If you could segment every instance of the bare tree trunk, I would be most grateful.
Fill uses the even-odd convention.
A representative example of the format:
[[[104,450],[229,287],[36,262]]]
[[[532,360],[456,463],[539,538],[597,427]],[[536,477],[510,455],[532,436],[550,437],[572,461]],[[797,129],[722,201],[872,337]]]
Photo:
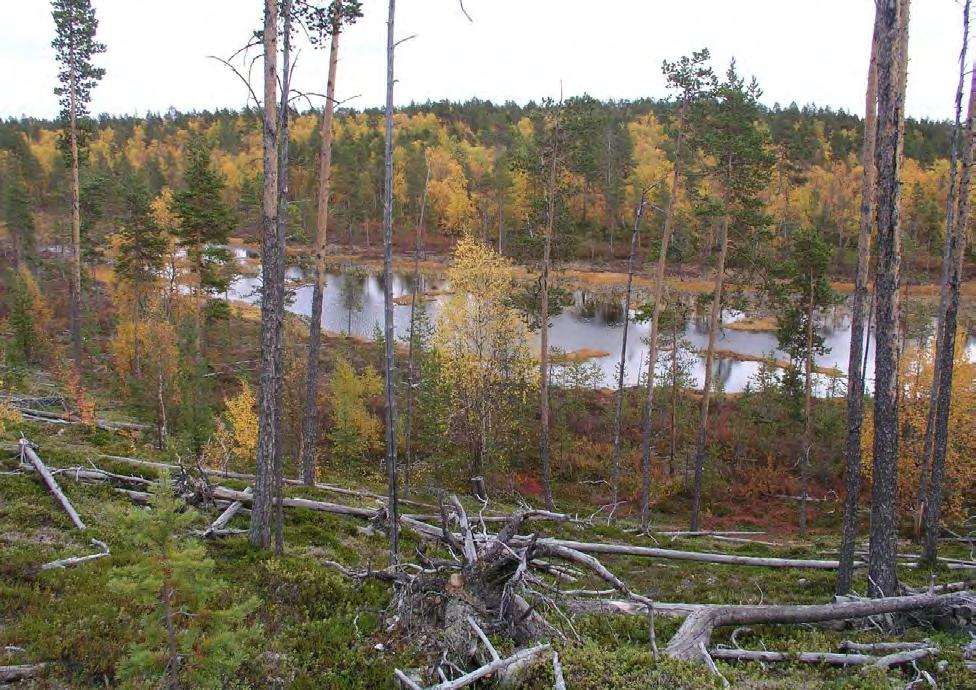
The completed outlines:
[[[677,440],[677,428],[676,419],[678,388],[678,352],[679,348],[678,327],[677,316],[672,321],[672,335],[671,372],[670,429],[670,441],[669,464],[668,471],[670,476],[674,477],[675,467],[675,459]]]
[[[878,63],[878,124],[876,160],[878,178],[877,203],[878,243],[875,278],[875,316],[876,328],[874,424],[875,430],[872,487],[869,571],[869,593],[873,596],[892,596],[897,591],[897,494],[898,430],[899,303],[899,284],[901,257],[900,213],[902,150],[907,42],[908,0],[882,0],[877,7],[880,17]]]
[[[646,202],[647,190],[644,190],[635,213],[634,227],[631,238],[628,262],[628,276],[624,307],[624,320],[620,358],[617,375],[617,384],[613,432],[612,469],[612,479],[611,483],[612,493],[612,510],[614,510],[619,502],[619,487],[621,470],[620,453],[620,441],[622,421],[624,392],[624,376],[630,316],[633,280],[635,269],[635,261],[640,227]]]
[[[875,211],[876,175],[875,152],[877,121],[877,58],[880,16],[876,13],[870,54],[866,95],[862,159],[860,222],[858,241],[858,256],[855,277],[855,289],[852,302],[851,335],[848,367],[845,507],[840,554],[840,564],[835,591],[842,596],[848,593],[852,583],[854,550],[857,532],[857,521],[860,493],[862,457],[861,446],[866,355],[870,337],[870,308],[865,315],[868,287],[871,234]],[[868,319],[867,338],[864,332],[864,318]],[[862,363],[862,351],[865,358]]]
[[[313,484],[315,479],[316,449],[318,426],[318,415],[317,396],[319,376],[319,355],[322,327],[323,298],[325,286],[325,260],[331,184],[331,163],[332,125],[335,103],[335,88],[339,43],[339,28],[334,26],[331,41],[326,99],[321,127],[321,141],[318,196],[315,282],[311,307],[306,388],[301,454],[302,479],[308,485]]]
[[[940,353],[945,349],[944,339],[949,298],[949,286],[954,265],[955,224],[956,187],[955,183],[960,133],[960,126],[968,42],[970,2],[966,0],[963,13],[963,43],[959,58],[960,67],[955,103],[955,122],[952,137],[946,210],[945,233],[940,299],[936,332],[936,352],[924,441],[916,506],[915,527],[917,537],[921,535],[922,519],[928,492],[937,414],[943,389],[941,379],[945,372],[941,367]],[[959,191],[959,201],[966,190],[961,185]],[[950,370],[952,360],[950,356]],[[967,118],[967,131],[969,123]]]
[[[804,426],[803,447],[800,459],[800,467],[801,483],[799,507],[799,532],[801,537],[805,538],[807,534],[807,500],[809,484],[810,458],[813,442],[812,387],[812,378],[814,363],[813,343],[814,339],[813,319],[814,315],[814,277],[811,271],[809,286],[810,293],[807,310],[805,371],[804,376]]]
[[[388,478],[388,510],[390,541],[390,564],[398,563],[399,541],[399,526],[397,496],[397,480],[394,393],[395,388],[393,303],[392,290],[392,245],[393,179],[393,116],[395,0],[389,0],[389,7],[387,27],[387,78],[385,120],[385,167],[383,224],[384,238],[384,283],[385,411],[386,466]]]
[[[551,153],[548,190],[547,219],[541,280],[540,313],[540,435],[542,478],[545,504],[548,510],[555,510],[552,494],[549,435],[550,427],[549,372],[549,277],[551,258],[551,248],[555,222],[558,145],[562,100],[557,111]]]
[[[962,275],[970,208],[970,193],[971,171],[976,143],[976,72],[974,69],[969,98],[965,147],[962,163],[958,197],[958,205],[951,249],[951,269],[943,292],[948,294],[942,336],[942,349],[936,353],[934,377],[938,376],[939,384],[938,405],[935,417],[934,444],[931,473],[924,511],[925,536],[923,554],[925,561],[936,563],[940,520],[941,503],[948,438],[948,428],[952,391],[956,333]],[[966,9],[970,6],[967,0]]]
[[[654,303],[649,340],[647,387],[643,412],[641,465],[642,471],[641,520],[642,529],[646,531],[648,527],[650,500],[651,476],[651,454],[654,387],[658,354],[658,343],[660,315],[663,307],[665,276],[668,249],[673,229],[673,217],[676,204],[681,170],[681,158],[683,139],[683,125],[688,105],[686,99],[682,104],[678,117],[674,168],[672,172],[670,195],[665,214],[660,251],[656,270],[653,299]]]
[[[81,252],[80,229],[80,194],[79,157],[77,127],[77,68],[74,43],[74,28],[72,28],[72,37],[70,51],[69,114],[70,118],[69,129],[71,161],[72,249],[73,253],[72,262],[71,298],[70,320],[73,356],[75,369],[80,385],[82,368],[81,309]]]
[[[414,365],[415,355],[415,334],[417,297],[420,280],[420,271],[419,267],[429,183],[430,179],[430,166],[428,158],[420,212],[416,233],[414,253],[414,267],[412,288],[408,348],[408,372],[406,406],[405,437],[404,493],[409,489],[410,471],[412,460],[412,445],[414,388],[420,383],[416,381],[416,373]]]
[[[283,551],[283,515],[281,499],[283,495],[283,463],[281,433],[281,413],[284,383],[283,345],[286,239],[288,219],[289,109],[291,58],[292,0],[282,0],[281,9],[283,24],[283,45],[278,133],[279,150],[278,165],[278,209],[276,242],[278,255],[277,274],[274,286],[274,373],[273,384],[274,416],[273,423],[275,444],[274,449],[274,494],[277,498],[274,524],[275,552],[280,555]]]
[[[276,484],[274,480],[276,449],[280,440],[276,438],[275,371],[275,334],[274,293],[279,274],[278,264],[283,258],[279,256],[277,223],[278,209],[278,171],[277,62],[278,6],[276,0],[265,0],[264,38],[263,191],[262,215],[263,239],[262,274],[263,286],[261,310],[261,387],[259,399],[259,438],[257,452],[256,475],[249,533],[251,543],[261,548],[269,548],[271,539],[272,513]]]
[[[715,344],[721,318],[725,268],[728,246],[729,215],[725,215],[721,221],[719,242],[720,246],[715,278],[715,284],[709,323],[709,334],[706,354],[700,418],[696,439],[695,468],[690,530],[696,532],[699,528],[699,520],[707,435],[708,416],[712,384],[712,372],[715,355]],[[729,202],[729,187],[731,183],[731,159],[728,164],[728,176],[725,193],[724,206],[727,210]]]

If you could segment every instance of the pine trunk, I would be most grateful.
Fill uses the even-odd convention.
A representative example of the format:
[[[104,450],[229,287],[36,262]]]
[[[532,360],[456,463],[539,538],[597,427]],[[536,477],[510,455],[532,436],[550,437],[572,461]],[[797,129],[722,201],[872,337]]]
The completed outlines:
[[[866,362],[867,344],[870,340],[870,322],[866,338],[863,324],[866,318],[870,321],[870,309],[867,309],[871,233],[875,211],[876,173],[875,154],[877,115],[877,58],[880,14],[876,13],[870,56],[867,82],[862,157],[860,221],[854,295],[852,301],[851,334],[848,369],[847,401],[846,406],[847,417],[845,507],[836,591],[840,595],[847,595],[851,589],[861,483],[862,454],[861,446],[864,394],[864,366]]]
[[[339,43],[339,28],[334,26],[331,38],[327,90],[321,129],[321,141],[318,196],[315,281],[310,319],[305,403],[304,407],[301,457],[302,479],[308,485],[314,484],[315,476],[318,417],[317,397],[319,376],[319,356],[322,328],[322,316],[325,285],[325,262],[331,178],[332,123],[335,103],[334,99]]]
[[[70,321],[74,367],[80,386],[82,367],[81,306],[81,259],[80,222],[80,194],[79,155],[77,129],[77,67],[74,42],[74,28],[72,25],[69,55],[70,64],[69,105],[69,130],[71,162],[72,252],[72,271]]]
[[[873,596],[893,596],[897,590],[897,470],[899,438],[898,386],[899,344],[899,284],[901,257],[900,216],[901,178],[907,31],[907,0],[882,0],[878,6],[880,15],[878,65],[878,125],[876,155],[878,181],[877,198],[878,246],[875,277],[875,321],[876,325],[874,437],[869,570],[869,593]]]
[[[261,388],[259,396],[259,437],[257,451],[256,475],[249,533],[251,543],[261,548],[269,548],[273,515],[273,498],[275,494],[274,467],[278,440],[275,436],[276,413],[274,396],[275,380],[275,287],[279,275],[278,232],[277,226],[278,206],[278,171],[277,60],[278,6],[276,0],[265,0],[264,43],[263,184],[262,215],[263,239],[262,274],[263,286],[261,310]]]
[[[635,213],[634,227],[631,238],[628,262],[628,275],[624,307],[624,319],[620,359],[618,367],[612,447],[612,475],[611,486],[612,492],[611,511],[615,510],[619,502],[619,488],[621,471],[620,444],[623,410],[624,390],[624,379],[632,294],[633,281],[639,234],[646,198],[646,190],[642,195]]]
[[[684,102],[678,116],[674,167],[672,173],[670,195],[665,214],[660,251],[656,271],[653,298],[653,310],[649,340],[649,345],[646,395],[643,412],[642,447],[641,465],[642,470],[641,517],[642,529],[646,531],[648,527],[650,500],[651,476],[651,447],[652,439],[654,387],[658,349],[659,322],[664,300],[665,275],[668,250],[673,228],[673,217],[676,204],[681,170],[681,152],[683,140],[683,124],[688,102]]]
[[[709,323],[709,334],[705,362],[705,367],[699,426],[697,431],[696,442],[692,510],[689,529],[694,532],[699,530],[700,508],[706,448],[708,417],[712,384],[712,373],[715,356],[716,339],[721,319],[725,266],[728,249],[728,234],[730,219],[727,213],[721,221],[719,241],[720,245],[715,277],[715,284]],[[731,183],[731,170],[732,164],[730,159],[725,193],[724,206],[727,212],[729,201],[729,187]]]

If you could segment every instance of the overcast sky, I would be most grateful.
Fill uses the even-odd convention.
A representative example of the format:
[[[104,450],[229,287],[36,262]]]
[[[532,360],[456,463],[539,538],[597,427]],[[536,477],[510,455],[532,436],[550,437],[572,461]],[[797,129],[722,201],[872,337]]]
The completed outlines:
[[[588,92],[598,98],[628,99],[665,96],[660,63],[706,46],[711,49],[716,67],[723,69],[734,54],[743,74],[757,76],[767,104],[814,103],[861,113],[874,5],[873,0],[465,0],[473,23],[459,11],[457,0],[400,0],[397,4],[397,37],[417,36],[397,49],[395,102],[471,98],[522,102],[558,95],[560,79],[567,96]],[[98,35],[109,51],[97,60],[108,72],[93,94],[92,112],[118,114],[244,106],[244,86],[224,67],[206,57],[210,54],[228,56],[247,41],[250,32],[261,24],[261,0],[93,0],[100,23]],[[55,29],[46,0],[0,0],[0,116],[56,116],[56,68],[50,43]],[[915,117],[950,118],[961,38],[961,8],[958,0],[916,0],[912,5],[907,113]],[[365,17],[343,35],[337,88],[339,100],[357,95],[348,105],[363,108],[384,103],[386,1],[363,0]],[[327,53],[304,47],[299,56],[295,87],[324,92]]]

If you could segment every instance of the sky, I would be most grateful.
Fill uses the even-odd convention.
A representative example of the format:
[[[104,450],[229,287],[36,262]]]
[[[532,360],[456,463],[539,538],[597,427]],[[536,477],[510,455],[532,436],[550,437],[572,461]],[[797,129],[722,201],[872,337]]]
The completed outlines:
[[[397,48],[395,103],[477,99],[524,102],[550,96],[588,94],[603,100],[666,96],[660,63],[708,46],[718,72],[735,56],[741,74],[757,76],[765,104],[813,103],[863,114],[865,81],[874,10],[873,0],[464,0],[470,22],[454,0],[401,0],[397,3],[396,38],[414,37]],[[174,108],[183,111],[245,106],[247,90],[235,75],[208,55],[231,56],[263,22],[261,0],[92,0],[100,23],[97,37],[109,48],[96,62],[108,72],[93,94],[92,113],[141,114]],[[57,116],[56,69],[51,42],[55,31],[46,0],[0,0],[0,116]],[[962,9],[958,0],[916,0],[912,3],[907,114],[919,118],[950,119],[958,72]],[[386,1],[363,0],[364,17],[342,35],[336,98],[355,108],[381,106],[385,99]],[[324,92],[328,55],[305,44],[300,47],[293,86],[302,90]],[[260,62],[254,68],[255,89],[259,94]]]

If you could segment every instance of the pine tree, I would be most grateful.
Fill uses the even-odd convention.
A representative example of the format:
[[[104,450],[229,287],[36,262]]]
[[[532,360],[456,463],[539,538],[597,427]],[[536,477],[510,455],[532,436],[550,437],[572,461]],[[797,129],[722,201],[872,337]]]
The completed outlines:
[[[56,28],[56,36],[52,43],[60,67],[58,77],[61,84],[55,91],[61,106],[61,118],[65,131],[61,142],[67,144],[71,164],[72,232],[73,265],[71,285],[71,332],[75,370],[80,377],[82,363],[81,314],[81,231],[79,174],[81,151],[84,147],[85,139],[80,128],[87,116],[92,90],[105,73],[104,69],[93,66],[93,57],[105,51],[105,46],[95,40],[98,23],[90,0],[52,0],[52,14]]]
[[[168,475],[164,475],[151,501],[151,510],[133,509],[128,514],[128,527],[136,548],[136,562],[113,569],[109,587],[143,614],[119,676],[136,687],[148,682],[157,686],[162,680],[168,688],[225,686],[236,669],[253,655],[253,647],[260,642],[261,626],[247,622],[260,603],[253,597],[225,608],[221,607],[217,596],[226,593],[227,584],[215,576],[215,564],[201,543],[183,538],[196,516],[174,497]]]
[[[813,445],[812,384],[816,356],[829,352],[823,337],[815,331],[815,314],[836,302],[827,273],[831,257],[830,247],[818,231],[808,228],[802,228],[794,232],[790,240],[789,253],[771,268],[774,278],[773,299],[777,307],[777,336],[779,348],[789,355],[792,367],[796,369],[802,366],[804,385],[804,435],[799,460],[801,483],[799,510],[799,527],[801,536],[807,536],[807,499],[811,453]]]
[[[167,242],[152,213],[148,188],[144,179],[129,170],[122,180],[122,203],[123,207],[118,235],[118,254],[115,264],[116,274],[121,282],[125,283],[132,289],[134,364],[134,375],[139,379],[142,375],[139,326],[144,309],[143,301],[148,289],[154,284],[162,267]]]
[[[17,157],[12,157],[5,165],[2,202],[3,219],[14,248],[14,262],[15,268],[33,255],[35,240],[35,226],[28,189],[25,183],[22,165]]]
[[[189,262],[194,300],[198,347],[203,347],[202,323],[203,303],[208,293],[219,293],[225,291],[229,280],[225,265],[231,258],[224,246],[235,223],[234,215],[221,197],[226,184],[224,178],[211,163],[209,146],[201,136],[192,138],[187,151],[187,162],[183,177],[183,189],[173,193],[173,210],[180,221],[176,231],[179,243],[186,251]]]

